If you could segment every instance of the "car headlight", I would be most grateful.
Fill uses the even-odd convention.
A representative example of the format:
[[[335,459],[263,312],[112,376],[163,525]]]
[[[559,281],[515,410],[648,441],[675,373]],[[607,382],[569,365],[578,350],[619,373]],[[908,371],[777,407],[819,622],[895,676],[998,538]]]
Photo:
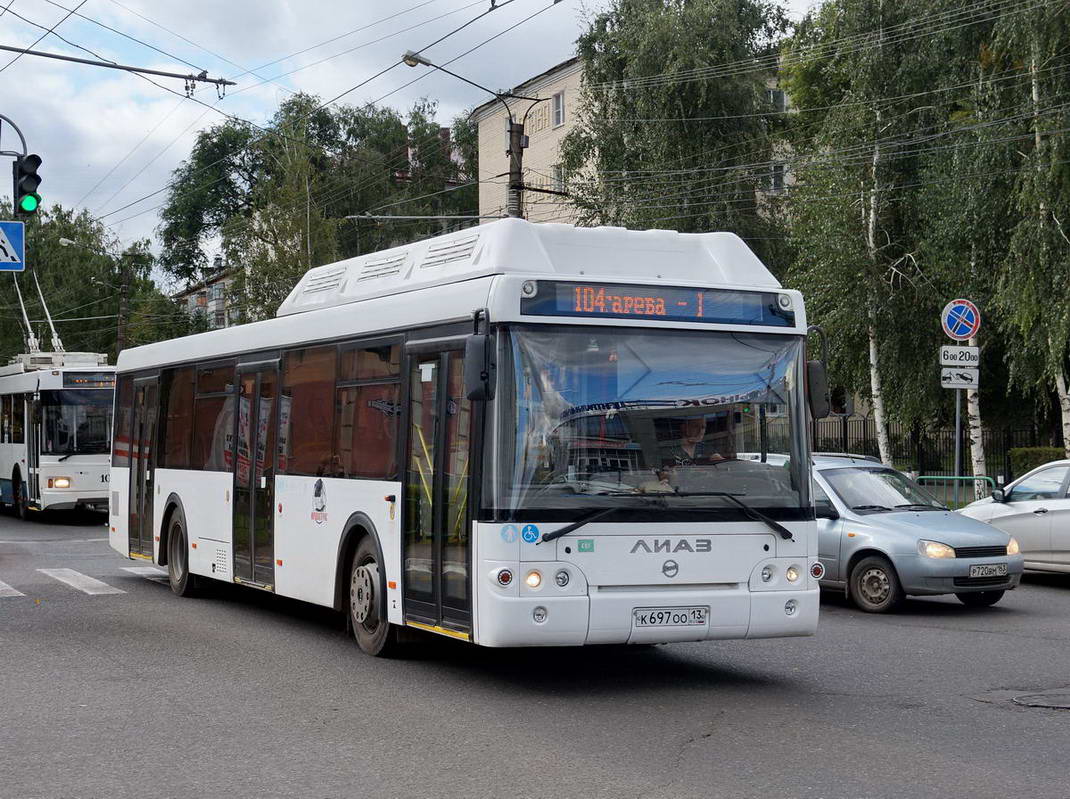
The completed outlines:
[[[1011,536],[1008,543],[1007,548],[1007,555],[1015,555],[1020,554],[1020,548],[1019,543],[1015,537]]]
[[[953,548],[943,543],[939,542],[924,540],[919,540],[918,545],[918,551],[922,556],[932,558],[955,558],[956,556]]]

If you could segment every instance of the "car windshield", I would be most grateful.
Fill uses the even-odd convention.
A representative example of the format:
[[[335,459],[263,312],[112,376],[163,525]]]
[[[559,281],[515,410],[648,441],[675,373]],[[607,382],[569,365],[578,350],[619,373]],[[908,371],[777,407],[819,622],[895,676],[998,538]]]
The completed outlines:
[[[900,472],[890,468],[848,467],[821,470],[821,474],[843,503],[854,510],[865,512],[885,512],[893,510],[947,510],[915,482]]]
[[[110,439],[113,391],[109,389],[78,389],[41,391],[42,416],[44,437],[41,454],[58,455],[103,454],[110,451]]]
[[[805,430],[799,403],[802,343],[799,337],[765,334],[613,328],[568,328],[543,326],[513,328],[505,334],[509,365],[501,364],[502,387],[497,400],[497,426],[489,473],[496,478],[483,495],[504,511],[612,507],[633,508],[654,504],[668,509],[734,509],[732,500],[714,495],[728,492],[750,506],[787,519],[807,508],[805,458],[800,457]]]

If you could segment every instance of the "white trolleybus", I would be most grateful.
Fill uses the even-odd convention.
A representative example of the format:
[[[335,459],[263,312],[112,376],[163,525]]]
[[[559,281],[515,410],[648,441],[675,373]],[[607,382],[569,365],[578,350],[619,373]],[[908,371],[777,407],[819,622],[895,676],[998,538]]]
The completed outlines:
[[[577,228],[510,219],[309,270],[271,319],[126,350],[119,356],[110,545],[122,554],[166,565],[174,592],[193,595],[208,579],[233,582],[346,612],[360,647],[371,655],[387,652],[410,626],[487,646],[612,644],[809,635],[817,628],[820,567],[809,487],[806,385],[824,384],[822,367],[804,362],[806,325],[801,295],[784,289],[735,235]]]
[[[109,462],[114,379],[114,367],[108,366],[106,355],[91,353],[33,353],[16,356],[9,365],[0,367],[0,497],[24,519],[30,512],[46,510],[108,510]]]

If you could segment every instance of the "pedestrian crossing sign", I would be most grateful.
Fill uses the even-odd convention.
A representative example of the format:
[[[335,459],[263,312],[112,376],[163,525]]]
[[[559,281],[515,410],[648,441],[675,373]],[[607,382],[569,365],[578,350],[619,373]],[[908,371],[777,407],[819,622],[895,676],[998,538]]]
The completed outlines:
[[[0,221],[0,271],[7,271],[20,272],[25,270],[25,248],[24,223],[20,221]]]

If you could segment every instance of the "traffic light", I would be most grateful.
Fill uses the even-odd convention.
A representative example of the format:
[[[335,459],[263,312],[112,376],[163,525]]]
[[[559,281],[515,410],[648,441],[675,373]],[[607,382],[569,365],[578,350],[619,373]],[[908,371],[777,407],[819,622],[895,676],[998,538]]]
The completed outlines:
[[[35,213],[38,209],[41,199],[37,192],[41,179],[37,172],[43,160],[37,154],[30,154],[16,158],[13,167],[13,183],[14,211],[16,216],[29,216]]]
[[[851,416],[854,412],[854,403],[853,396],[843,387],[832,388],[830,398],[831,414],[838,416]]]

